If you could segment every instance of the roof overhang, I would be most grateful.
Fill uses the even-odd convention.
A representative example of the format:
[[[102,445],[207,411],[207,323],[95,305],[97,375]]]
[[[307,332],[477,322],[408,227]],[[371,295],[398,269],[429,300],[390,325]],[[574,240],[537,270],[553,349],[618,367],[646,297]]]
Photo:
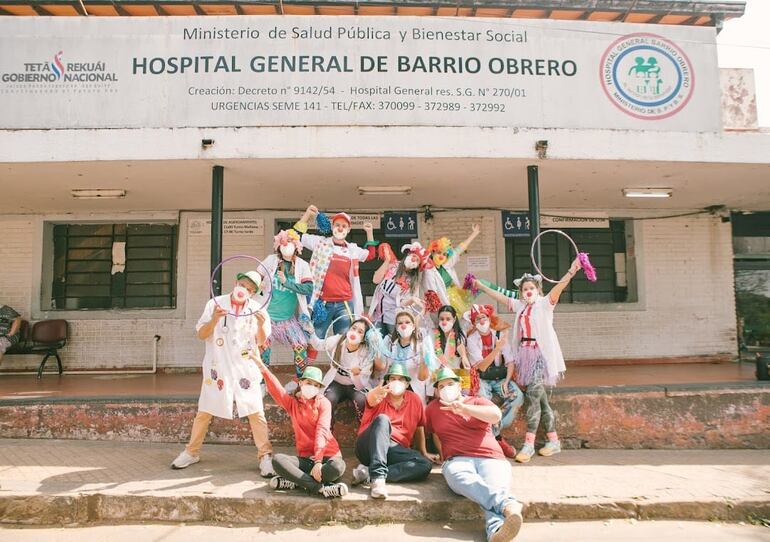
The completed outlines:
[[[520,18],[597,21],[720,27],[725,20],[744,15],[746,1],[742,0],[702,0],[698,1],[676,0],[356,0],[244,0],[233,1],[213,0],[168,0],[157,2],[142,0],[0,0],[0,15],[32,16],[155,16],[238,15],[391,15]]]

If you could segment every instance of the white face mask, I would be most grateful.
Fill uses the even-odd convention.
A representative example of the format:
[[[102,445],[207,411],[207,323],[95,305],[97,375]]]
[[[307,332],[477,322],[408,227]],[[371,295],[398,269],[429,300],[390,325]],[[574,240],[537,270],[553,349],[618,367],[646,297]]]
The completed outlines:
[[[290,258],[294,255],[296,250],[296,246],[292,243],[287,244],[280,247],[280,251],[283,257],[286,258]]]
[[[231,296],[234,301],[238,304],[242,304],[246,302],[250,298],[250,294],[248,290],[244,287],[240,285],[236,285],[233,290]]]
[[[444,333],[448,333],[453,329],[454,325],[454,321],[439,321],[439,326]]]
[[[415,269],[418,267],[419,263],[418,259],[415,256],[411,255],[405,259],[404,264],[405,268],[411,270]]]
[[[524,297],[524,301],[529,304],[530,304],[534,303],[537,298],[537,292],[534,290],[530,290],[526,292],[526,294],[522,297]]]
[[[461,391],[460,387],[457,383],[449,385],[442,388],[439,393],[440,399],[446,402],[452,402],[456,400],[460,397]]]
[[[362,339],[359,334],[351,331],[347,333],[347,341],[352,345],[356,345],[360,344]]]
[[[303,384],[300,388],[300,390],[302,397],[308,400],[313,398],[317,396],[320,390],[316,386],[309,384]]]
[[[335,229],[332,234],[335,239],[340,240],[344,240],[348,234],[348,230],[345,230],[339,231]]]
[[[395,396],[399,396],[405,393],[407,386],[405,382],[401,381],[393,381],[389,383],[389,392]]]
[[[480,333],[485,334],[489,332],[490,327],[490,323],[491,322],[487,321],[485,323],[481,324],[482,323],[476,324],[476,328]]]
[[[414,331],[414,326],[411,324],[409,324],[404,327],[399,326],[398,331],[399,335],[403,338],[411,337]]]

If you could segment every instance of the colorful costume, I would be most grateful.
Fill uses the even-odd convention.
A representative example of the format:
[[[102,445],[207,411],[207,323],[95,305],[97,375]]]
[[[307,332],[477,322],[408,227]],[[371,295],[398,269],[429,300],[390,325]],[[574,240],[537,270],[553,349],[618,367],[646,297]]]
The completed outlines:
[[[269,366],[271,359],[271,343],[277,343],[292,347],[296,374],[299,378],[307,364],[307,337],[299,323],[298,317],[310,318],[307,300],[313,289],[313,281],[309,265],[297,255],[293,256],[293,260],[289,261],[273,253],[262,262],[272,279],[272,296],[267,310],[272,322],[272,333],[262,355],[265,364]],[[291,238],[292,232],[282,232],[275,238],[275,249],[279,248],[281,242],[288,242],[282,237],[288,237],[297,247],[297,251],[302,249],[298,234]],[[278,278],[278,271],[282,271],[286,279],[283,285]]]
[[[442,280],[444,297],[446,297],[451,305],[455,308],[458,314],[462,314],[467,311],[472,301],[469,293],[462,288],[462,284],[459,280],[455,267],[458,262],[460,257],[467,248],[462,242],[457,249],[453,248],[449,239],[444,237],[430,242],[429,249],[432,255],[435,266]]]

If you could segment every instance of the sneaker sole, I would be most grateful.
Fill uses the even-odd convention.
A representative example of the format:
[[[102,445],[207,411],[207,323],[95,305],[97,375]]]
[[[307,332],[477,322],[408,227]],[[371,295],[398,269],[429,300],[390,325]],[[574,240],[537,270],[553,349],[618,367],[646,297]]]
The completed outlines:
[[[521,514],[513,514],[505,519],[503,525],[490,538],[489,542],[507,542],[515,538],[519,532],[523,522],[523,518]]]
[[[386,495],[372,495],[370,496],[374,499],[382,500],[387,499],[388,496]]]
[[[531,459],[531,457],[528,457],[525,459],[517,457],[515,459],[516,462],[521,463],[528,463]]]
[[[560,449],[559,451],[549,451],[544,453],[542,449],[537,453],[540,455],[544,457],[549,457],[556,454],[560,453]]]
[[[179,466],[172,464],[171,467],[174,470],[181,470],[186,468],[199,462],[199,460],[197,460],[186,465],[180,466]]]

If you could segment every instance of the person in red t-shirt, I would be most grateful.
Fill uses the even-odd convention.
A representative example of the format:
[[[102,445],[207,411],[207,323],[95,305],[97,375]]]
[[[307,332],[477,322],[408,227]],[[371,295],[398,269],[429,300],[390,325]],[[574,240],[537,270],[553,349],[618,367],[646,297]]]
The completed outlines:
[[[510,493],[510,483],[512,474],[511,467],[492,431],[492,424],[498,423],[502,416],[500,409],[487,399],[480,397],[462,397],[460,380],[449,367],[441,367],[436,374],[434,386],[440,400],[431,402],[426,409],[426,431],[433,434],[434,441],[444,461],[442,472],[450,488],[455,492],[479,504],[485,512],[487,542],[508,542],[518,534],[523,521],[521,512],[522,506]]]
[[[280,382],[258,356],[251,356],[260,369],[268,391],[276,403],[288,413],[291,419],[295,437],[297,456],[292,456],[285,454],[275,454],[273,458],[273,467],[277,474],[270,482],[272,489],[294,489],[299,486],[312,494],[320,494],[328,498],[345,496],[348,492],[347,484],[338,482],[345,471],[346,465],[342,457],[339,446],[330,429],[331,419],[331,405],[328,399],[321,394],[322,382],[322,373],[319,368],[310,366],[305,368],[300,378],[297,392],[293,396],[287,393]]]
[[[400,482],[424,480],[430,474],[433,463],[439,463],[439,455],[427,453],[424,433],[425,413],[422,401],[418,395],[406,389],[411,378],[403,365],[396,363],[391,366],[385,376],[383,385],[376,387],[367,394],[367,403],[361,422],[356,443],[356,455],[361,463],[353,472],[353,485],[370,482],[372,498],[387,498],[386,482]],[[411,448],[412,438],[416,438],[418,451]]]

